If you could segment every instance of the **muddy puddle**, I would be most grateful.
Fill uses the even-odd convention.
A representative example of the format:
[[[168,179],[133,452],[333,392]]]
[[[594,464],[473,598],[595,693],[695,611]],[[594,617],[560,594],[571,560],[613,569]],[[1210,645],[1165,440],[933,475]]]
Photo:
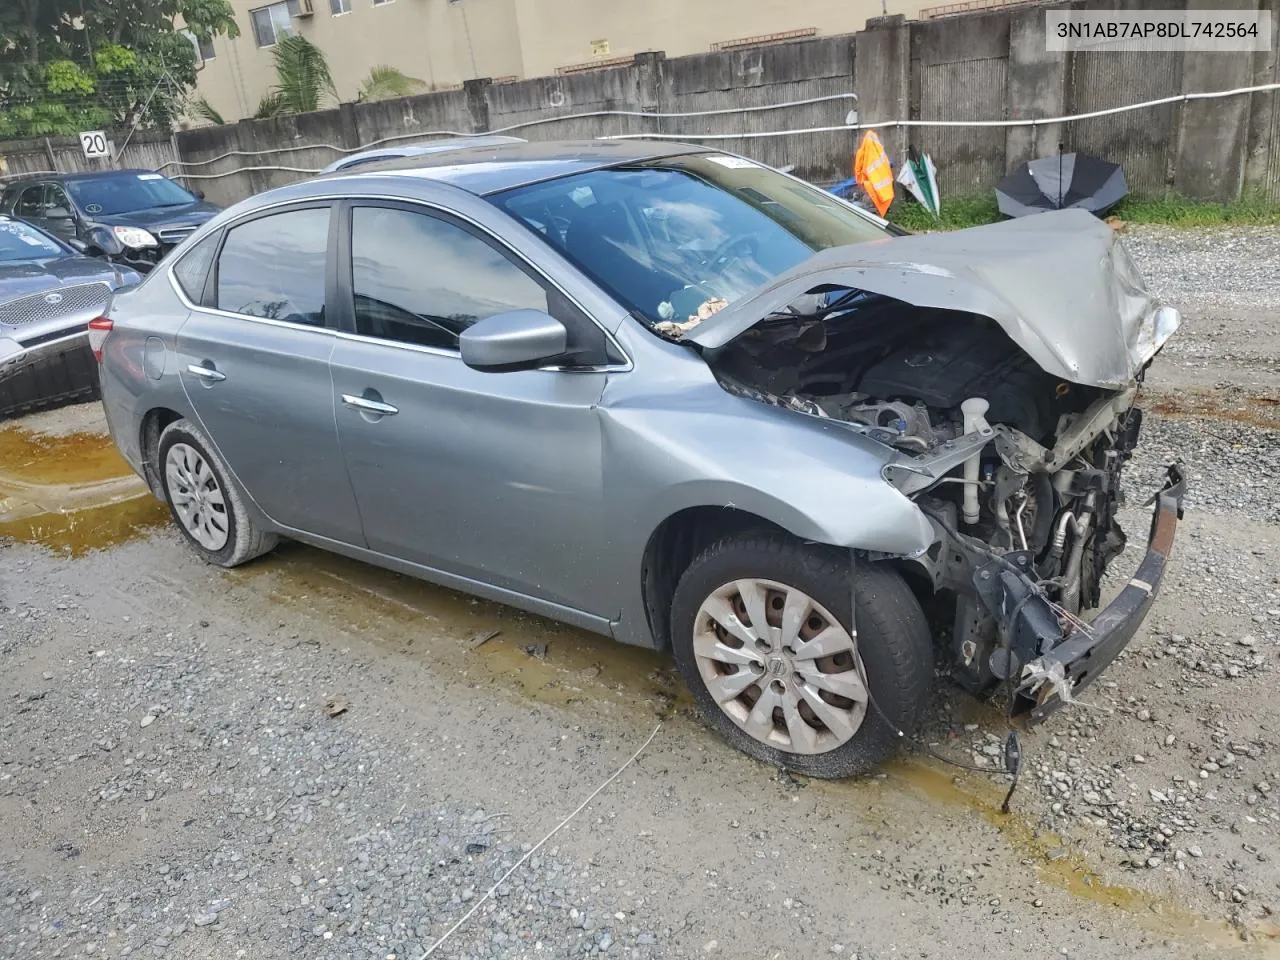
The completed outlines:
[[[83,432],[51,437],[10,425],[0,430],[0,538],[39,545],[70,556],[109,547],[144,534],[169,520],[167,508],[152,497],[144,484],[120,457],[108,436]]]
[[[663,713],[690,701],[669,659],[645,649],[623,645],[609,639],[352,560],[296,544],[285,544],[271,555],[227,575],[283,607],[316,615],[381,647],[407,656],[422,655],[441,676],[472,682],[483,681],[541,703],[558,706],[601,701]]]
[[[1168,417],[1229,421],[1247,426],[1276,430],[1280,428],[1280,396],[1253,394],[1237,388],[1184,387],[1173,393],[1151,391],[1144,402],[1152,412]]]

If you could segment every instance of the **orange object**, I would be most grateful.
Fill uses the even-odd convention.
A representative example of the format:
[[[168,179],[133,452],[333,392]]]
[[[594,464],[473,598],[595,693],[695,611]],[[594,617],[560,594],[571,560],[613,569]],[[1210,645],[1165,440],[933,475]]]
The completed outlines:
[[[855,155],[853,172],[855,180],[871,199],[879,215],[883,218],[894,198],[894,184],[891,166],[881,140],[874,131],[867,131]]]

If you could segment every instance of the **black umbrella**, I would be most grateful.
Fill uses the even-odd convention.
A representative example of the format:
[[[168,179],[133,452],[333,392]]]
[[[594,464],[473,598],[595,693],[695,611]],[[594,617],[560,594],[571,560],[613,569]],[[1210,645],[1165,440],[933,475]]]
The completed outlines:
[[[1001,181],[996,189],[999,210],[1011,218],[1056,209],[1079,208],[1101,215],[1121,200],[1128,192],[1123,171],[1119,165],[1087,155],[1073,152],[1033,160],[1023,164]]]

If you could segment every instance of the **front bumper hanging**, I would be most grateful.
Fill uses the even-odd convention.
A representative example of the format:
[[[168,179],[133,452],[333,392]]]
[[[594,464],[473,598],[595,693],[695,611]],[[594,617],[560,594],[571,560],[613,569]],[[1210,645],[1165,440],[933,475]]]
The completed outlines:
[[[1017,684],[1010,710],[1015,714],[1027,714],[1030,723],[1041,722],[1094,682],[1129,643],[1150,610],[1164,576],[1178,521],[1182,519],[1185,479],[1178,466],[1169,466],[1163,486],[1151,500],[1155,506],[1146,554],[1134,574],[1118,595],[1088,624],[1076,620],[1065,629],[1059,625],[1062,620],[1029,579],[1009,569],[995,576],[989,567],[980,591],[1002,627],[1007,649],[1038,654],[1010,664]]]

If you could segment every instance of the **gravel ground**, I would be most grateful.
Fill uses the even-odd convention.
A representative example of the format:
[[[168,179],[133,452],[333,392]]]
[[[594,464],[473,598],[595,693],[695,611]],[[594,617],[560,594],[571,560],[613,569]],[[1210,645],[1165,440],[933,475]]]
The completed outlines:
[[[667,660],[293,544],[237,572],[203,566],[169,528],[73,559],[21,542],[0,549],[0,957],[419,958],[524,854],[623,764],[662,721],[652,744],[485,902],[433,957],[910,957],[1123,957],[1280,956],[1280,704],[1274,696],[1280,656],[1280,431],[1267,428],[1280,377],[1276,323],[1280,231],[1131,232],[1129,241],[1155,290],[1185,311],[1185,327],[1148,378],[1150,415],[1123,518],[1133,543],[1112,574],[1113,587],[1132,572],[1149,520],[1141,501],[1168,458],[1185,462],[1193,487],[1165,589],[1143,632],[1079,706],[1022,737],[1028,766],[1010,817],[997,812],[1006,783],[908,756],[877,778],[831,784],[780,775],[723,746],[695,718]],[[930,730],[938,752],[970,764],[989,764],[1005,729],[998,713],[943,684]],[[98,428],[91,407],[29,422],[52,433]]]

